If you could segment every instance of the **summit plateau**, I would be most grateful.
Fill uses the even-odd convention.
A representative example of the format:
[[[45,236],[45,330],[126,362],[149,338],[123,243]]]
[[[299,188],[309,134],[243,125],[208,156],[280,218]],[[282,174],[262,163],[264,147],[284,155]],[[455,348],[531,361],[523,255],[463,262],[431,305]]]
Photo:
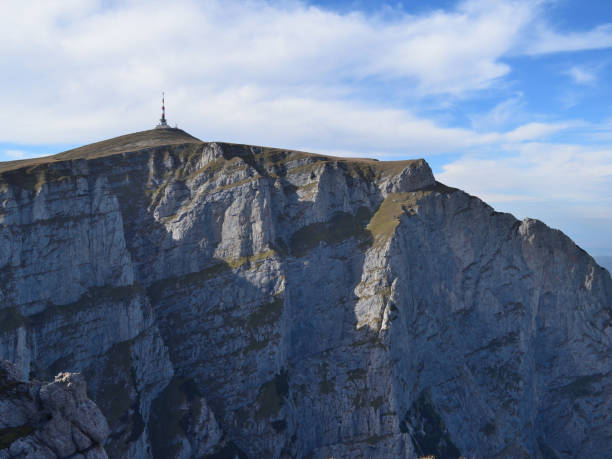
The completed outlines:
[[[609,273],[561,232],[533,219],[520,221],[463,192],[437,182],[425,160],[393,161],[342,158],[280,149],[201,141],[180,130],[168,128],[127,135],[44,158],[0,163],[0,359],[12,361],[13,380],[52,380],[57,373],[82,373],[59,378],[53,387],[86,380],[88,393],[106,419],[109,434],[103,446],[110,458],[330,458],[412,458],[431,455],[441,458],[600,458],[612,456],[612,280]],[[26,457],[10,445],[37,435],[38,418],[0,418],[0,457]],[[8,383],[0,388],[0,411],[7,396],[16,396]],[[49,456],[66,457],[59,448]]]

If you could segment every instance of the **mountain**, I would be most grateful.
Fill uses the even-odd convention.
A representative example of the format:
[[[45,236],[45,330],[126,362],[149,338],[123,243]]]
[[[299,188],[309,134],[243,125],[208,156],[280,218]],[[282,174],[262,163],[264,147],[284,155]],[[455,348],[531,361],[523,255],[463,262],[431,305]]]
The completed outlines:
[[[607,457],[612,451],[612,282],[611,275],[566,236],[534,219],[518,220],[461,191],[437,182],[425,160],[383,162],[342,158],[278,149],[201,141],[176,128],[135,133],[45,158],[0,164],[0,358],[13,361],[22,376],[45,380],[60,372],[81,372],[87,381],[90,395],[104,414],[111,431],[104,448],[112,458],[233,457],[459,457]]]
[[[612,256],[595,256],[596,261],[603,267],[607,269],[611,274],[612,272]]]

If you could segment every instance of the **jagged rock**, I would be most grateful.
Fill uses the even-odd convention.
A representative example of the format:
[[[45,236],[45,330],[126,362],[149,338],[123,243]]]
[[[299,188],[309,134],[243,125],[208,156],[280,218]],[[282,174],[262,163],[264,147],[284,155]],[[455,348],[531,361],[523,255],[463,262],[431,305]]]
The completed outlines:
[[[75,458],[108,458],[102,446],[109,433],[108,426],[104,417],[95,404],[87,398],[85,381],[79,373],[61,373],[56,377],[54,382],[47,384],[37,381],[28,382],[19,377],[18,370],[12,363],[0,360],[0,458],[30,458],[34,459]]]
[[[202,142],[177,129],[134,133],[47,158],[0,164],[0,357],[14,362],[20,376],[50,377],[60,371],[80,371],[87,377],[90,394],[107,418],[111,434],[104,447],[112,458],[231,457],[414,457],[423,454],[452,457],[606,457],[612,454],[612,278],[592,258],[561,233],[535,220],[517,221],[512,215],[499,213],[475,197],[438,183],[424,160],[389,162],[341,158],[252,146]],[[101,442],[96,423],[53,424],[62,439],[40,446],[29,433],[13,443],[39,449],[41,457],[53,448],[67,454]],[[58,407],[93,407],[66,395],[67,385],[58,381],[39,398]],[[11,426],[27,422],[13,409]]]

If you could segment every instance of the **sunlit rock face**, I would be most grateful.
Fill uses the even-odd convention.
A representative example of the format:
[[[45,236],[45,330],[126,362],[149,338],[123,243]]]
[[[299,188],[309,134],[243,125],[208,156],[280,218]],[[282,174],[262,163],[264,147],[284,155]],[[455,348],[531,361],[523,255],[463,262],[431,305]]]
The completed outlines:
[[[0,165],[0,357],[14,362],[22,377],[48,378],[61,371],[83,372],[91,396],[103,413],[112,432],[104,445],[109,457],[141,458],[234,457],[459,457],[606,457],[612,450],[612,281],[609,274],[567,237],[535,220],[518,221],[463,192],[437,183],[424,160],[389,162],[338,158],[284,150],[200,141],[179,130],[169,129],[132,134],[45,159]]]

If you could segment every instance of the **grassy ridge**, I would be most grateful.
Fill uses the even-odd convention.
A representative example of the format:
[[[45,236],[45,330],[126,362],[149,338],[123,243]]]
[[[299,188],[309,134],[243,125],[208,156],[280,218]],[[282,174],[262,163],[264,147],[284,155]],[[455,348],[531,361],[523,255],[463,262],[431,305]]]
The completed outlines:
[[[117,154],[152,147],[188,143],[201,143],[200,140],[179,129],[154,129],[125,135],[110,139],[94,143],[54,155],[36,158],[22,160],[3,162],[0,163],[0,173],[11,170],[35,166],[43,164],[76,159],[89,159]]]

